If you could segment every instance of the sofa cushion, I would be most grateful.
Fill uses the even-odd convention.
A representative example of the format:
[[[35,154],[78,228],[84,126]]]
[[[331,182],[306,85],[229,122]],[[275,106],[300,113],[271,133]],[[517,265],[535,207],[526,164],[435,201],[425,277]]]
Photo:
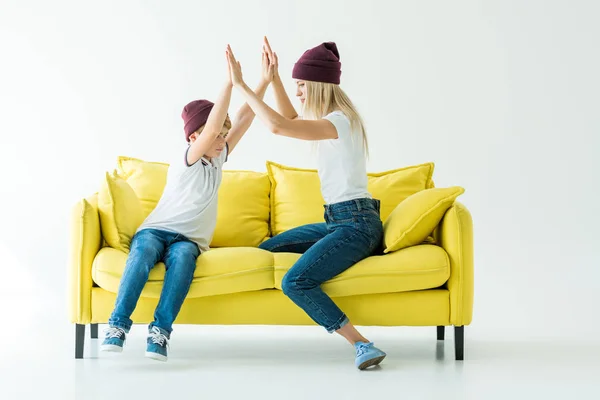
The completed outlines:
[[[433,245],[420,245],[407,248],[385,255],[368,257],[322,285],[323,290],[332,297],[360,295],[365,294],[390,293],[435,288],[442,286],[448,279],[450,274],[449,259],[443,248]],[[281,282],[285,274],[301,256],[301,254],[287,253],[274,253],[275,288],[281,289]]]
[[[295,227],[311,223],[324,222],[323,200],[320,189],[320,181],[316,170],[295,168],[268,161],[267,166],[268,173],[271,180],[271,234],[275,235]],[[398,204],[412,194],[433,186],[432,176],[434,168],[434,163],[423,164],[384,172],[368,174],[368,188],[373,197],[381,201],[381,217],[384,221]]]
[[[439,223],[447,210],[454,202],[458,196],[464,193],[464,189],[460,186],[445,188],[433,188],[421,191],[410,196],[399,204],[384,223],[384,237],[385,253],[392,252],[407,247],[422,243],[433,231]]]
[[[219,192],[217,222],[214,236],[211,243],[211,247],[229,247],[240,246],[255,247],[269,237],[269,218],[270,210],[269,197],[271,184],[267,174],[248,171],[224,171],[222,182]]]
[[[117,161],[119,172],[125,179],[132,188],[140,200],[143,217],[145,219],[155,207],[161,196],[165,187],[169,164],[157,162],[148,162],[135,158],[120,156]]]
[[[217,223],[210,247],[256,247],[269,236],[269,208],[270,180],[266,173],[262,173],[250,171],[223,171],[223,179],[219,190]],[[119,157],[118,163],[121,173],[126,179],[142,202],[142,207],[144,218],[153,210],[160,199],[166,182],[169,164],[145,161],[128,157]]]
[[[274,285],[273,276],[273,257],[272,253],[256,248],[238,247],[212,249],[200,255],[197,260],[194,276],[188,297],[200,297],[268,289],[272,289]],[[125,268],[127,253],[106,246],[97,254],[92,267],[92,279],[97,285],[110,292],[117,293],[120,280]],[[142,297],[159,298],[162,289],[165,273],[165,264],[160,262],[150,271],[149,278],[142,292]]]
[[[134,191],[124,179],[115,172],[113,173],[106,173],[98,194],[98,208],[101,226],[102,234],[107,244],[116,249],[127,252],[132,238],[143,219],[140,209],[140,203]]]

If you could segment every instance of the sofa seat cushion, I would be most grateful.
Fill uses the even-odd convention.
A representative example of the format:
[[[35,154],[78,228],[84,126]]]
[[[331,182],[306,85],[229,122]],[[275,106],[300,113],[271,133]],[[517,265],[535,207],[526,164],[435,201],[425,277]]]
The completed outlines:
[[[231,248],[218,248],[212,249],[200,255],[197,260],[194,278],[187,297],[200,297],[270,289],[274,288],[273,273],[273,254],[257,248],[239,247]],[[127,253],[105,246],[97,255],[92,266],[92,278],[97,285],[110,292],[117,293],[121,277],[124,271],[127,258]],[[165,266],[163,262],[159,262],[150,272],[149,279],[142,292],[142,297],[159,298],[162,289],[165,273]]]
[[[384,255],[368,257],[322,285],[323,289],[329,296],[336,297],[369,294],[403,292],[441,287],[448,280],[450,273],[450,264],[447,254],[443,248],[435,245],[418,245]],[[281,283],[285,274],[301,256],[301,254],[287,253],[274,253],[275,288],[281,289]]]

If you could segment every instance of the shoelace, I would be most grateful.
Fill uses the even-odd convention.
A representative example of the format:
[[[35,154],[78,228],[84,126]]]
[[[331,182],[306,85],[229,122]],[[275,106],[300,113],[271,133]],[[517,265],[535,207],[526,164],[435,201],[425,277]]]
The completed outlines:
[[[362,355],[366,353],[373,345],[372,343],[362,343],[357,346],[357,357]]]
[[[106,339],[113,338],[119,338],[119,339],[123,336],[125,332],[120,328],[115,327],[111,327],[104,330]]]
[[[149,333],[149,336],[154,344],[157,344],[161,346],[165,346],[169,347],[169,341],[167,337],[163,334],[161,332],[159,328],[155,326],[154,325]]]

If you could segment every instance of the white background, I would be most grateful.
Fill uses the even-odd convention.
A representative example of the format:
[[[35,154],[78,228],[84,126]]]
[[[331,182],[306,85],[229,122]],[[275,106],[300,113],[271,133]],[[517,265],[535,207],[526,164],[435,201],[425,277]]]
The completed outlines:
[[[268,35],[281,60],[280,69],[290,96],[294,94],[291,67],[303,51],[324,41],[337,41],[342,63],[342,85],[366,119],[371,148],[370,171],[381,171],[429,161],[436,162],[435,181],[437,186],[463,185],[467,192],[459,199],[473,212],[475,238],[475,314],[467,337],[514,339],[531,338],[592,338],[600,333],[598,312],[600,281],[598,183],[600,139],[600,52],[599,2],[523,0],[501,1],[360,1],[356,0],[250,1],[0,1],[0,300],[4,320],[14,331],[42,321],[67,324],[68,215],[75,201],[96,191],[105,170],[114,168],[118,154],[165,162],[179,153],[184,143],[180,113],[184,103],[197,98],[214,99],[225,77],[224,48],[230,42],[242,64],[247,82],[254,86],[258,78],[262,35]],[[227,168],[264,171],[267,159],[295,166],[312,166],[310,145],[270,135],[257,120],[232,157]],[[232,113],[242,104],[239,93],[233,94]],[[273,105],[270,91],[265,99]]]

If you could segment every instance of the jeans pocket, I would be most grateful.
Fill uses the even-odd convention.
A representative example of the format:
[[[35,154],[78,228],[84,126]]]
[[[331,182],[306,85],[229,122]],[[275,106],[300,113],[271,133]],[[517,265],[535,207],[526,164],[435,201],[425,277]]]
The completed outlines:
[[[331,210],[326,212],[329,222],[333,224],[352,224],[357,222],[358,220],[355,212],[350,209],[343,209]]]
[[[360,228],[368,237],[369,244],[371,248],[371,252],[377,250],[381,245],[383,238],[383,226],[380,218],[378,214],[373,210],[369,210],[368,212],[364,212],[360,217]]]

